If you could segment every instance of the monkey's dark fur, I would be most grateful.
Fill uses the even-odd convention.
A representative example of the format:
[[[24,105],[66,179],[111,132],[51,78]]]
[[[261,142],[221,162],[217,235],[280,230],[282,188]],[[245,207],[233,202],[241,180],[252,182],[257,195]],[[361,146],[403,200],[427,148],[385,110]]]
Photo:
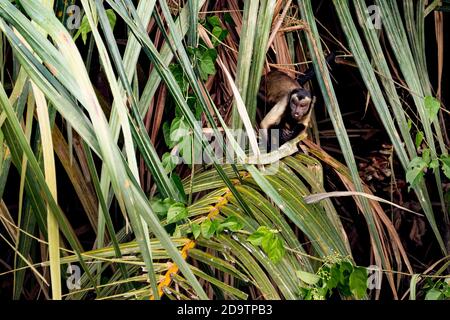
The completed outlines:
[[[310,92],[302,87],[304,84],[312,79],[315,75],[314,69],[310,68],[305,74],[295,79],[283,72],[279,71],[272,71],[262,78],[260,88],[259,97],[271,108],[264,117],[260,124],[260,129],[262,129],[262,134],[267,138],[270,133],[265,130],[279,129],[279,143],[282,145],[302,133],[306,131],[309,125],[312,111],[313,99]],[[328,63],[334,62],[336,54],[332,53],[327,58]]]
[[[263,77],[260,89],[262,94],[265,98],[266,103],[271,107],[270,111],[266,114],[260,125],[260,129],[279,129],[280,137],[280,143],[282,144],[292,139],[306,129],[309,123],[311,112],[311,104],[312,100],[310,92],[300,86],[297,81],[281,71],[272,71],[265,77]]]

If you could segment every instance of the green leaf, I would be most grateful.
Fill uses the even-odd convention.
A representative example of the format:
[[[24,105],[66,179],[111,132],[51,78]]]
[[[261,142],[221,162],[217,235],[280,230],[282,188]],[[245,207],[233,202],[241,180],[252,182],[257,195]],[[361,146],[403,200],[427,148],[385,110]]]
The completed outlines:
[[[271,261],[275,263],[278,263],[284,257],[285,253],[284,243],[280,236],[276,234],[272,234],[272,235],[273,236],[264,238],[262,244],[263,249],[268,256]]]
[[[424,133],[421,131],[420,131],[416,134],[415,143],[416,149],[419,149],[423,141],[424,137]]]
[[[89,22],[86,16],[83,16],[83,18],[79,28],[76,34],[74,35],[73,40],[74,41],[76,41],[81,34],[83,42],[85,45],[87,40],[87,35],[91,30],[91,26],[90,28]]]
[[[443,172],[448,179],[450,179],[450,156],[448,155],[442,155],[440,159],[442,163],[442,168]]]
[[[275,238],[273,233],[272,230],[269,230],[264,236],[262,239],[261,243],[261,247],[262,247],[265,253],[268,253],[271,249],[272,244]]]
[[[433,173],[438,167],[439,169],[439,162],[436,158],[435,160],[432,160],[429,165],[429,168],[433,170]]]
[[[180,64],[170,64],[169,67],[169,69],[175,78],[175,79],[177,83],[180,87],[183,93],[187,93],[186,92],[188,88],[188,82],[186,78],[185,74]]]
[[[219,26],[215,26],[212,30],[211,32],[214,37],[212,38],[213,44],[219,40],[221,40],[221,37],[223,29]]]
[[[345,296],[350,296],[352,293],[349,284],[349,278],[351,274],[353,271],[353,266],[350,262],[345,261],[340,264],[339,269],[340,274],[339,276],[340,278],[338,286],[338,291]]]
[[[80,27],[75,35],[74,34],[73,41],[75,41],[81,34],[83,42],[85,44],[86,44],[87,38],[88,33],[91,32],[91,27],[88,20],[86,15],[84,15]],[[108,20],[112,29],[114,29],[116,22],[116,15],[114,11],[111,9],[106,10],[106,12],[108,19]]]
[[[194,223],[192,224],[191,225],[191,230],[195,239],[196,239],[200,236],[201,232],[201,228],[200,225]]]
[[[339,268],[340,274],[341,275],[340,282],[343,284],[345,284],[346,279],[353,271],[353,266],[350,262],[346,261],[344,261],[340,264]]]
[[[170,142],[169,147],[172,148],[178,144],[179,146],[179,152],[187,164],[191,164],[193,159],[192,158],[192,149],[194,146],[194,155],[201,155],[200,150],[201,146],[197,144],[193,144],[193,140],[194,138],[184,117],[176,117],[172,123],[170,128],[169,141]],[[181,161],[178,157],[178,163]]]
[[[162,128],[164,140],[166,144],[169,148],[172,143],[172,141],[170,139],[170,126],[169,122],[165,121]]]
[[[320,280],[321,279],[318,275],[300,270],[297,270],[296,273],[300,280],[301,280],[305,283],[312,286],[317,284]]]
[[[191,97],[191,96],[187,98],[187,102],[191,109],[194,113],[196,119],[199,121],[201,120],[201,116],[203,112],[202,108],[197,98],[195,97]]]
[[[188,236],[187,235],[186,229],[180,227],[180,225],[177,225],[174,232],[173,232],[172,236],[176,238],[184,237]]]
[[[409,118],[407,122],[408,130],[409,131],[411,131],[412,127],[412,120],[410,119]]]
[[[341,274],[340,273],[339,265],[335,264],[330,269],[330,277],[327,282],[326,285],[329,290],[331,290],[337,287],[337,286],[340,281]]]
[[[442,298],[442,292],[439,290],[435,288],[431,288],[427,293],[425,297],[425,300],[441,300]]]
[[[449,298],[450,296],[450,284],[449,286],[450,279],[447,278],[445,281],[444,290],[443,294],[444,294],[446,298]]]
[[[230,13],[228,12],[226,12],[223,17],[225,22],[233,26],[235,25],[234,21]]]
[[[367,278],[368,280],[367,272],[365,268],[357,267],[355,267],[349,278],[349,283],[350,289],[354,296],[359,299],[363,298],[366,293],[367,287]]]
[[[217,53],[215,49],[207,49],[200,57],[199,69],[201,77],[205,82],[208,79],[209,75],[213,75],[216,73],[215,62],[217,58]]]
[[[215,26],[212,30],[211,32],[213,36],[211,40],[212,40],[213,45],[216,46],[220,44],[227,36],[228,35],[228,31],[223,29],[219,26]]]
[[[173,199],[168,198],[166,199],[160,199],[152,200],[151,203],[152,210],[159,216],[162,217],[166,217],[169,209],[175,202]]]
[[[166,152],[162,157],[162,164],[167,173],[170,173],[175,169],[179,162],[179,158],[175,155],[172,154],[168,152]]]
[[[213,27],[221,27],[221,22],[219,17],[217,16],[212,16],[207,18],[207,22]]]
[[[425,99],[425,107],[427,112],[428,118],[429,116],[430,121],[432,121],[436,120],[440,109],[440,101],[435,98],[430,96],[426,96]]]
[[[170,139],[171,145],[170,143],[169,147],[172,148],[177,144],[181,142],[185,137],[189,135],[189,127],[186,123],[184,117],[182,116],[183,117],[179,117],[175,118],[171,125],[170,130]]]
[[[420,157],[417,157],[412,160],[408,166],[408,169],[406,175],[406,179],[407,181],[410,185],[410,187],[415,187],[421,180],[424,176],[424,171],[427,167],[427,163]]]
[[[422,158],[424,162],[428,165],[431,161],[431,154],[430,149],[427,148],[422,151]]]
[[[263,240],[267,235],[269,232],[270,234],[270,230],[268,227],[262,226],[261,226],[246,239],[255,246],[259,246],[261,245]]]
[[[207,56],[211,57],[211,59],[215,62],[218,56],[217,51],[216,49],[212,48],[208,48],[203,55],[207,55]]]
[[[203,56],[200,62],[200,72],[202,79],[206,81],[208,79],[209,75],[213,75],[216,73],[215,64],[213,60],[210,56]]]
[[[179,144],[179,150],[184,160],[184,163],[191,165],[192,163],[196,163],[195,161],[195,157],[197,156],[201,156],[201,153],[199,144],[195,144],[193,140],[195,140],[193,136],[189,134],[186,134],[182,139]],[[193,158],[194,155],[194,160]]]
[[[167,216],[167,223],[174,223],[182,220],[188,217],[188,211],[185,205],[181,203],[175,203],[169,208]]]
[[[272,261],[276,263],[280,261],[284,257],[285,253],[284,242],[278,234],[278,230],[272,230],[265,226],[261,226],[251,235],[246,240],[250,242],[255,246],[261,246],[263,250]]]
[[[301,295],[303,299],[304,300],[308,301],[312,300],[312,288],[305,288],[301,287],[300,290]]]
[[[219,227],[220,223],[218,220],[216,220],[206,219],[201,225],[201,233],[204,238],[209,239],[216,233]]]
[[[231,216],[227,218],[220,224],[219,231],[219,232],[225,229],[235,232],[241,230],[243,227],[243,225],[236,216]]]
[[[108,18],[108,20],[112,29],[114,29],[116,22],[117,19],[114,10],[110,9],[108,9],[105,11]]]

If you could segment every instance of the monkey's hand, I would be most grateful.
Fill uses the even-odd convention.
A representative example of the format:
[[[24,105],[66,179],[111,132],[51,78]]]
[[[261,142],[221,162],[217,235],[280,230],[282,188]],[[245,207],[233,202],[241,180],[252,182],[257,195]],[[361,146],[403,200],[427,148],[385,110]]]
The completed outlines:
[[[283,144],[288,141],[291,140],[294,136],[294,130],[283,128],[280,132],[280,136],[281,144]]]
[[[297,126],[290,129],[286,128],[283,128],[280,132],[280,139],[281,145],[293,139],[299,135],[302,131],[300,127],[298,126]]]

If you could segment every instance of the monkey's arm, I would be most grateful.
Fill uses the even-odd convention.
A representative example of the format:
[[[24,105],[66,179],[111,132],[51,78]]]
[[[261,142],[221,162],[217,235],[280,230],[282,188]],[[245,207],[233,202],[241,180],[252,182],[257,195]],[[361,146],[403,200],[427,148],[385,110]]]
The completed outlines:
[[[308,68],[303,75],[298,76],[296,79],[298,83],[302,86],[306,83],[313,79],[316,76],[314,67],[313,66],[309,68]],[[336,56],[335,52],[331,52],[326,58],[327,66],[328,64],[331,68],[336,62]]]
[[[289,97],[285,96],[273,107],[260,123],[260,128],[263,129],[269,129],[271,126],[279,124],[286,109],[289,101]]]

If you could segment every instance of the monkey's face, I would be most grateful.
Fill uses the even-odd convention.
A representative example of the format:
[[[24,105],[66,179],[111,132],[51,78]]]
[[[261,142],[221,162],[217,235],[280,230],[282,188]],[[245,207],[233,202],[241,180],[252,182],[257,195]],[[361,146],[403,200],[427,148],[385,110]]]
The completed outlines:
[[[296,121],[300,121],[305,116],[309,113],[311,106],[312,98],[311,100],[311,95],[307,90],[303,89],[299,89],[294,91],[291,95],[290,102],[290,109],[292,118]]]

